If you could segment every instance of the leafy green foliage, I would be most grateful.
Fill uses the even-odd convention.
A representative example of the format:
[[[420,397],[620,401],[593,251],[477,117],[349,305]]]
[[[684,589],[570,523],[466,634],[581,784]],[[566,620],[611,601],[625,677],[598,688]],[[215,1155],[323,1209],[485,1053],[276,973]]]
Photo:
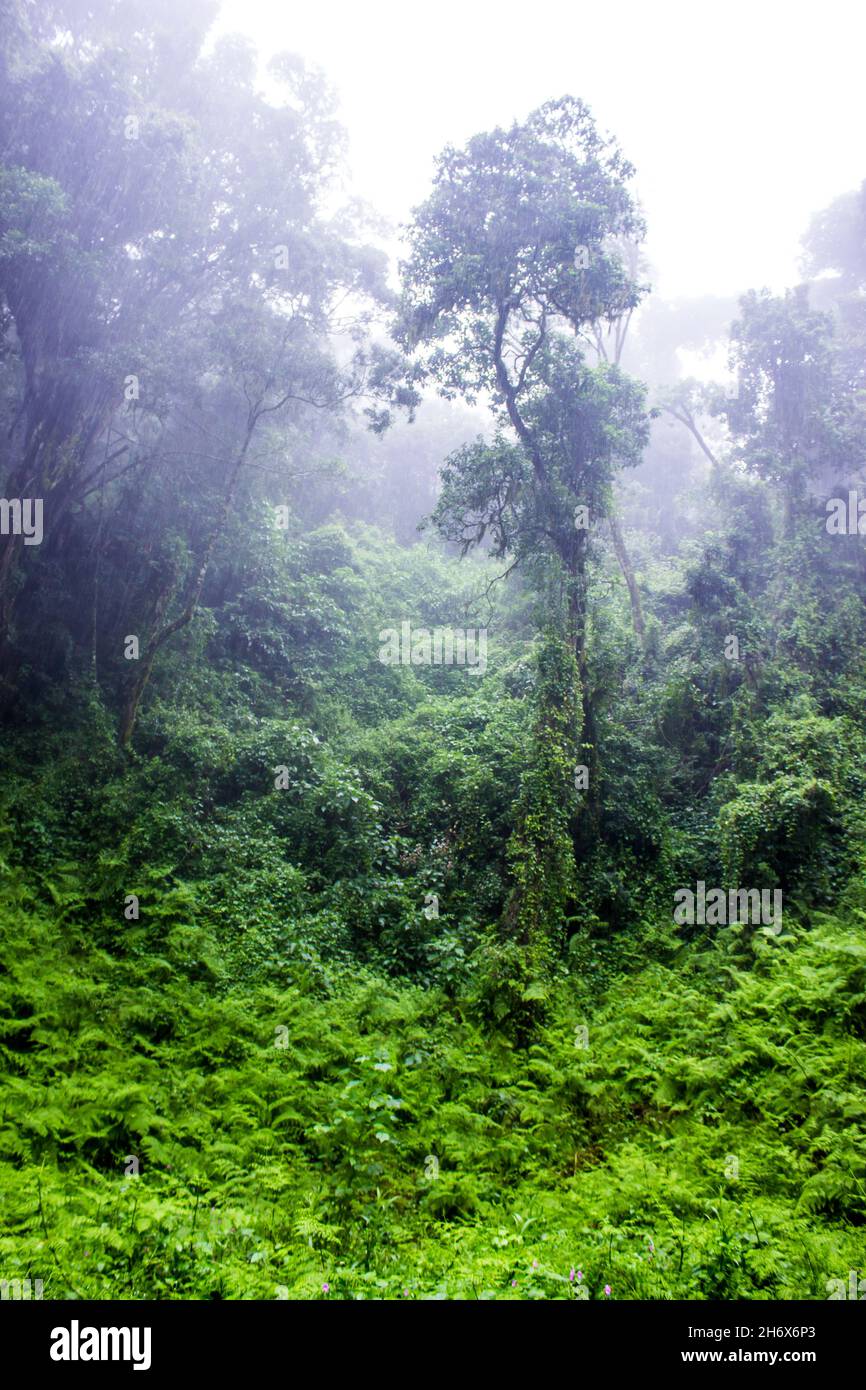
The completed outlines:
[[[61,917],[76,906],[73,876],[45,902],[13,875],[4,895],[4,944],[9,966],[0,990],[5,1082],[0,1170],[6,1221],[0,1251],[8,1277],[41,1277],[48,1296],[240,1298],[321,1297],[326,1282],[332,1297],[575,1297],[584,1283],[593,1297],[646,1298],[810,1298],[863,1261],[866,1022],[866,955],[860,939],[866,912],[852,908],[849,923],[826,917],[772,945],[730,932],[712,946],[684,949],[670,966],[648,965],[594,1002],[571,979],[558,985],[528,1053],[471,1021],[439,993],[322,963],[309,951],[289,952],[286,984],[215,988],[219,940],[175,928],[143,949],[132,929],[122,954],[109,955]]]

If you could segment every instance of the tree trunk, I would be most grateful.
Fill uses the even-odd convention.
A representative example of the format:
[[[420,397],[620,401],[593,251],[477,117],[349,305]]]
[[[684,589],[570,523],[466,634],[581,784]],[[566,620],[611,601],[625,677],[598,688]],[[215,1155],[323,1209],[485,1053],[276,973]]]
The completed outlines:
[[[628,588],[634,629],[639,641],[643,647],[645,640],[645,625],[639,591],[624,539],[616,516],[612,513],[608,517],[615,551]]]
[[[173,635],[188,625],[196,612],[217,540],[222,533],[233,503],[239,478],[258,417],[254,415],[248,424],[244,442],[233,467],[217,519],[209,535],[199,567],[186,604],[181,614],[163,627],[159,627],[149,642],[141,659],[141,665],[130,683],[121,715],[119,742],[122,749],[127,747],[133,735],[141,699],[151,674],[157,653]]]

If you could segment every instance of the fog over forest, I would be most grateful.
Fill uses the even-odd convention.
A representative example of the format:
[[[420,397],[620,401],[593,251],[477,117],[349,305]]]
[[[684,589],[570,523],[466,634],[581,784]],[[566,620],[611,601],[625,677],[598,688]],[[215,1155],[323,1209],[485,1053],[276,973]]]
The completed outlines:
[[[258,0],[0,0],[0,1296],[63,1304],[79,1322],[52,1330],[51,1361],[152,1358],[134,1339],[116,1357],[82,1320],[88,1301],[561,1301],[712,1305],[716,1327],[745,1320],[744,1305],[824,1303],[866,1298],[866,169],[861,21],[843,8],[636,6],[584,14],[551,0],[526,10],[474,0],[421,14],[386,0],[301,10]],[[582,1327],[607,1357],[612,1333],[588,1311]],[[672,1365],[693,1335],[683,1316],[670,1335]]]

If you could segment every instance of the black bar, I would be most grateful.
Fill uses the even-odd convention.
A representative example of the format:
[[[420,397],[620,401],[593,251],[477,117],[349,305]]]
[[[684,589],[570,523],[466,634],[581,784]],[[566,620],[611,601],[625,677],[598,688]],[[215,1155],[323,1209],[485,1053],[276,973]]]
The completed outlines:
[[[864,1329],[862,1298],[855,1301],[712,1303],[557,1302],[478,1306],[478,1302],[261,1302],[1,1302],[0,1315],[4,1363],[60,1381],[132,1375],[136,1382],[149,1375],[157,1384],[182,1374],[255,1375],[280,1374],[309,1381],[317,1365],[327,1385],[342,1364],[352,1377],[381,1374],[390,1383],[399,1364],[401,1381],[420,1373],[426,1381],[437,1369],[452,1379],[461,1365],[483,1364],[492,1376],[499,1363],[512,1384],[535,1364],[534,1383],[549,1379],[553,1359],[567,1358],[560,1371],[570,1379],[602,1369],[614,1375],[635,1372],[644,1377],[677,1372],[694,1379],[714,1370],[754,1369],[771,1378],[794,1367],[810,1372],[816,1383],[858,1364]],[[89,1351],[128,1353],[128,1360],[52,1360],[52,1345],[58,1352]],[[89,1329],[118,1329],[118,1337],[92,1338]],[[133,1357],[150,1365],[133,1370]]]

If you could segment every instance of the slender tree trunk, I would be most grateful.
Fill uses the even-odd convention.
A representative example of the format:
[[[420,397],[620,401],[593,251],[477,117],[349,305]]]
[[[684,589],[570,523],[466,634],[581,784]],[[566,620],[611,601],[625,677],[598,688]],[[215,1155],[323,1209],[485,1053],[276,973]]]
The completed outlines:
[[[121,714],[119,741],[121,748],[127,747],[133,735],[141,699],[151,674],[158,652],[173,635],[188,625],[196,612],[217,541],[223,531],[233,503],[240,475],[257,421],[257,416],[253,416],[248,423],[244,442],[232,469],[217,519],[209,535],[186,605],[179,616],[156,630],[144,651],[140,665],[129,685]]]
[[[688,412],[681,413],[669,406],[662,407],[675,419],[685,426],[697,443],[706,457],[713,466],[717,466],[718,460],[707,444],[692,415]]]
[[[640,595],[628,552],[616,515],[612,513],[608,517],[615,551],[628,588],[634,629],[640,643],[644,646],[645,636],[645,626]]]

